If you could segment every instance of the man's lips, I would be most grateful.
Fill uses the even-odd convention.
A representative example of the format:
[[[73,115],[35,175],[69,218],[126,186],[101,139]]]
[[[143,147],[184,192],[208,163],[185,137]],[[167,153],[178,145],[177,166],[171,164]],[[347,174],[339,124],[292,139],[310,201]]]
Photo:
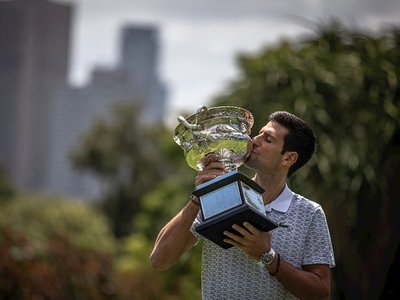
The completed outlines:
[[[247,153],[253,152],[252,151],[254,147],[252,140],[249,140],[247,146]]]
[[[254,146],[251,140],[248,143],[247,148],[247,152],[245,158],[245,162],[247,161],[254,152]]]

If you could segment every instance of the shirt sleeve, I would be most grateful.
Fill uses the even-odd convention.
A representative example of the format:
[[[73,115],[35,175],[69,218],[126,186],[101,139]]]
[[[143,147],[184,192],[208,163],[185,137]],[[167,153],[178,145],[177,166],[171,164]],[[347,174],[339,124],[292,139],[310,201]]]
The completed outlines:
[[[201,213],[200,210],[191,227],[190,230],[197,240],[199,240],[202,238],[202,234],[201,236],[196,230],[196,228],[202,221]]]
[[[313,218],[306,236],[302,265],[317,264],[327,264],[331,268],[335,266],[335,262],[333,248],[329,230],[325,214],[321,206],[317,206],[314,212]]]

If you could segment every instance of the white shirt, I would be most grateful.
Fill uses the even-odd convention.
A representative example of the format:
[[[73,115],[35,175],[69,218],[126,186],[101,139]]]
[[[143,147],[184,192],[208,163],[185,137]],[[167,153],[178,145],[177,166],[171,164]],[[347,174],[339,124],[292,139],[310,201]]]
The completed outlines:
[[[285,224],[285,227],[279,227],[273,230],[272,247],[283,258],[294,266],[299,268],[303,265],[312,264],[326,264],[333,268],[335,263],[331,239],[324,212],[320,205],[294,193],[286,186],[280,195],[266,207],[267,217],[279,224]],[[275,277],[269,275],[267,269],[259,266],[255,260],[249,258],[241,251],[234,247],[227,249],[222,248],[195,232],[195,228],[201,221],[201,212],[193,223],[192,232],[203,241],[202,266],[202,293],[203,299],[212,300],[218,299],[237,300],[250,299],[254,300],[263,299],[297,299],[280,284]]]
[[[272,209],[285,213],[288,210],[291,203],[294,194],[289,188],[286,184],[284,189],[278,197],[270,203],[266,205],[265,204],[265,208],[266,212],[271,212],[271,208]]]

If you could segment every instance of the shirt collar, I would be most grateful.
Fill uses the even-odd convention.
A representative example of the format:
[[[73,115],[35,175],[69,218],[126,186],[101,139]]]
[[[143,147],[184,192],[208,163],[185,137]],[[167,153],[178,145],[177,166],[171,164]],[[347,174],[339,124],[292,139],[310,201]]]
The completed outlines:
[[[287,184],[286,184],[284,189],[278,197],[270,203],[266,205],[265,204],[265,208],[266,212],[270,212],[272,209],[285,213],[288,209],[290,205],[294,194],[289,188]]]

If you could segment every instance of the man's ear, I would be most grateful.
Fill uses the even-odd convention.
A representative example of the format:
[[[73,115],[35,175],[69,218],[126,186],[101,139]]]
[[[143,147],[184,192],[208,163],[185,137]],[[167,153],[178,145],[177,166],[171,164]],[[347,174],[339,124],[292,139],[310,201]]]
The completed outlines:
[[[283,164],[289,167],[296,163],[296,162],[298,158],[298,153],[293,151],[288,151],[284,153],[282,161],[283,161]]]

